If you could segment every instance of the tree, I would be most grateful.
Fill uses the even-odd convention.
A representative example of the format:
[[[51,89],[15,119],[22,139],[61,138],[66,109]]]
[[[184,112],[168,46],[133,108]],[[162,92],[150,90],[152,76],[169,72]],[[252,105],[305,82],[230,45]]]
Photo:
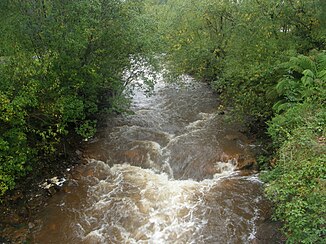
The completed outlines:
[[[60,142],[69,133],[76,133],[85,138],[91,137],[94,133],[96,128],[96,115],[102,111],[119,112],[124,110],[128,103],[123,93],[126,84],[122,77],[124,70],[130,66],[130,57],[140,55],[145,48],[138,35],[142,30],[137,24],[143,9],[143,1],[135,0],[122,1],[86,0],[79,0],[75,1],[59,0],[50,1],[44,0],[23,1],[16,0],[12,1],[1,1],[1,29],[6,35],[1,41],[2,47],[0,54],[2,58],[0,65],[1,72],[0,95],[1,123],[0,132],[0,194],[13,187],[15,180],[23,175],[32,167],[41,166],[39,157],[60,156],[63,152]]]

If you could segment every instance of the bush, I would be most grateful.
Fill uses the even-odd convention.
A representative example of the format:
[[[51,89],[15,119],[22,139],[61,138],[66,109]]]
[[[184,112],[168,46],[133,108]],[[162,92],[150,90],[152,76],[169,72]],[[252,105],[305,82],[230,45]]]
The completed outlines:
[[[41,157],[51,158],[62,155],[60,144],[61,140],[69,134],[76,135],[75,133],[85,138],[93,136],[96,131],[96,116],[103,111],[121,111],[125,108],[126,100],[124,96],[125,81],[121,78],[124,71],[130,64],[130,57],[143,52],[138,33],[142,30],[135,22],[142,10],[142,3],[138,1],[97,1],[77,0],[64,3],[58,0],[33,2],[27,1],[9,1],[5,0],[0,2],[0,29],[3,37],[0,41],[0,171],[0,197],[7,190],[13,188],[17,179],[24,175],[34,166],[33,162],[37,161],[42,162]]]
[[[293,130],[291,136],[283,144],[278,151],[278,159],[276,163],[276,167],[270,172],[265,174],[263,177],[269,184],[266,188],[266,194],[275,204],[275,218],[284,222],[284,230],[287,235],[289,243],[317,243],[322,240],[326,232],[325,226],[326,222],[325,216],[326,212],[326,198],[325,191],[326,181],[325,177],[326,173],[326,166],[325,168],[326,157],[325,134],[321,135],[312,131],[303,125]]]
[[[291,59],[288,65],[290,75],[285,76],[277,85],[277,89],[281,97],[279,102],[273,106],[277,113],[269,123],[268,133],[272,137],[277,153],[276,166],[269,172],[264,174],[263,178],[268,184],[266,188],[266,194],[275,204],[275,218],[284,222],[284,230],[287,235],[289,243],[321,243],[326,234],[326,206],[326,177],[326,134],[325,130],[326,120],[326,109],[324,105],[326,100],[325,92],[326,72],[326,54],[322,52],[311,56],[299,56]]]

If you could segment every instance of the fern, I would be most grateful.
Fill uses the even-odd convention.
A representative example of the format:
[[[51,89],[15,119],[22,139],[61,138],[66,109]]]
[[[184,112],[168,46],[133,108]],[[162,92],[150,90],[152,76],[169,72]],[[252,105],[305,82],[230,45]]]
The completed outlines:
[[[276,113],[280,113],[287,110],[292,107],[293,107],[293,103],[291,102],[289,102],[285,100],[281,100],[279,101],[273,105],[273,109]]]
[[[326,70],[326,53],[324,52],[316,56],[316,60],[317,66],[318,71],[321,71]]]
[[[303,86],[308,87],[310,87],[314,85],[314,80],[316,77],[315,75],[311,70],[307,69],[308,70],[304,70],[302,74],[304,75],[301,79]]]
[[[277,113],[281,113],[286,111],[296,103],[301,103],[305,101],[317,101],[322,102],[326,100],[326,53],[321,53],[310,57],[302,55],[295,57],[291,58],[290,62],[287,63],[290,74],[293,71],[298,72],[303,76],[300,78],[296,78],[290,75],[284,76],[278,83],[275,88],[281,98],[273,107],[274,111]]]
[[[284,78],[280,80],[276,86],[276,92],[277,90],[278,94],[283,95],[290,89],[292,88],[293,84],[293,79],[295,79],[291,76],[285,76]]]
[[[317,78],[324,82],[326,82],[326,68],[325,70],[323,70],[319,72],[318,71]]]
[[[313,71],[314,73],[316,70],[316,66],[314,62],[307,56],[301,55],[297,56],[299,57],[292,57],[290,60],[290,69],[295,71],[299,73],[303,73],[303,71],[308,69]]]

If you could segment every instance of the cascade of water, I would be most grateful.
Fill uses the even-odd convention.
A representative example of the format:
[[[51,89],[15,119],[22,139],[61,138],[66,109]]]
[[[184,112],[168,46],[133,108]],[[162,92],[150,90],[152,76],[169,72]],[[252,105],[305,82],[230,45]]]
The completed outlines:
[[[70,177],[61,193],[54,196],[46,209],[38,217],[43,225],[33,233],[34,243],[248,243],[254,239],[257,229],[257,225],[261,218],[264,201],[262,197],[261,183],[251,172],[247,176],[236,171],[238,155],[249,154],[244,137],[228,136],[234,129],[223,120],[222,116],[215,113],[218,106],[215,96],[206,85],[188,81],[182,86],[158,84],[153,96],[147,97],[139,91],[135,92],[132,107],[134,114],[108,120],[108,128],[99,133],[97,139],[88,143],[84,152],[90,159],[88,164],[79,168],[78,178]]]

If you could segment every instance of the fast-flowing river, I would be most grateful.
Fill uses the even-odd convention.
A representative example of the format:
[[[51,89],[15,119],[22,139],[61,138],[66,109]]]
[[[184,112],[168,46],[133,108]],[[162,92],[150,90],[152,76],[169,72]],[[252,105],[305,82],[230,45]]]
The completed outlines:
[[[254,171],[237,169],[255,161],[250,150],[255,147],[245,136],[237,131],[238,127],[226,119],[228,115],[217,114],[218,101],[207,85],[188,80],[184,85],[158,83],[153,95],[148,97],[137,91],[133,98],[132,108],[133,114],[108,119],[107,123],[94,139],[86,144],[84,154],[90,161],[86,164],[75,168],[62,190],[53,197],[46,208],[36,217],[40,224],[33,234],[33,243],[211,243],[259,243],[256,237],[258,227],[265,218],[268,207],[267,201],[263,198],[262,185]]]

